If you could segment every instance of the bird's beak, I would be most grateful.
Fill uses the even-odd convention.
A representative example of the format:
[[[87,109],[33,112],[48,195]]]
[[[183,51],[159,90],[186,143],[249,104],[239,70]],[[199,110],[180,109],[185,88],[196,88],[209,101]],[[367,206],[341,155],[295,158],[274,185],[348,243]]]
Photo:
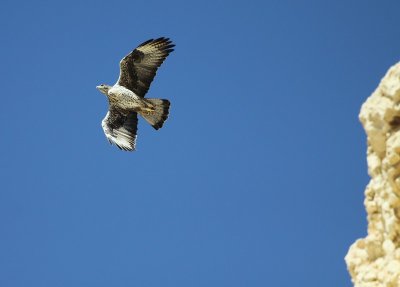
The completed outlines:
[[[100,86],[96,86],[97,89],[100,90]]]

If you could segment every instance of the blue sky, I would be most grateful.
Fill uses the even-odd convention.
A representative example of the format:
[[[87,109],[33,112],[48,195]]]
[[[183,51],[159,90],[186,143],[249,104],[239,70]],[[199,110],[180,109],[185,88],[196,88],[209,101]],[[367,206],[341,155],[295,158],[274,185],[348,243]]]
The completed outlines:
[[[400,39],[398,32],[399,1],[173,1],[3,1],[0,12],[2,101],[0,116],[2,131],[0,143],[0,285],[9,287],[126,286],[154,287],[159,286],[352,286],[343,259],[350,244],[367,233],[362,194],[368,179],[365,156],[366,139],[358,118],[359,107],[375,88],[387,69],[400,59]],[[167,98],[172,102],[170,117],[163,128],[157,132],[141,119],[136,153],[125,153],[108,144],[100,124],[107,111],[107,99],[94,88],[101,83],[114,84],[118,76],[120,59],[144,40],[162,36],[170,37],[177,47],[160,69],[147,96]]]

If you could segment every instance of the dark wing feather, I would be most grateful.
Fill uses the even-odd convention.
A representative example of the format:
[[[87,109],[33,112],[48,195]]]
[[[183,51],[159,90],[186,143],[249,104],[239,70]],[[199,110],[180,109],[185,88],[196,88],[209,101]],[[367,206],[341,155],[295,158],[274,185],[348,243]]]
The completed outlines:
[[[154,40],[152,39],[141,44],[134,50],[120,61],[120,75],[117,83],[122,86],[126,87],[140,97],[144,97],[148,90],[156,74],[157,70],[166,58],[173,50],[174,44],[167,38],[162,37]]]
[[[137,133],[137,128],[138,120],[136,112],[130,112],[126,114],[123,114],[111,106],[106,116],[102,122],[102,126],[105,134],[110,143],[115,145],[119,148],[126,151],[131,151],[135,150],[136,139]]]

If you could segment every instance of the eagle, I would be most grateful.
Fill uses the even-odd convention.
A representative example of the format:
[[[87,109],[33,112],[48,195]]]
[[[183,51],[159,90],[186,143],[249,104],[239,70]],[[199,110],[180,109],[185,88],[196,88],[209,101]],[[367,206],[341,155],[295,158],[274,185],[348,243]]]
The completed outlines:
[[[148,40],[141,44],[127,55],[120,62],[120,74],[118,80],[114,86],[110,86],[106,84],[102,84],[96,87],[99,91],[107,96],[109,104],[109,109],[105,117],[102,121],[102,127],[109,142],[116,145],[120,149],[126,151],[134,151],[136,144],[138,118],[138,114],[144,118],[153,128],[157,130],[161,128],[168,117],[170,104],[169,100],[165,99],[144,98],[155,76],[158,69],[167,57],[173,50],[174,45],[169,38],[162,37]]]

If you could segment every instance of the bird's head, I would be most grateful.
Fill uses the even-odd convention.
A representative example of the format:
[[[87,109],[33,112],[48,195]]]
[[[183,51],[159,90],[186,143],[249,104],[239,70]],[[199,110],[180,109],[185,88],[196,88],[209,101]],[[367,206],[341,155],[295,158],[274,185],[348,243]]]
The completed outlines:
[[[111,86],[104,84],[100,84],[102,85],[96,86],[96,87],[99,91],[106,95],[108,95],[108,92],[111,87]]]

